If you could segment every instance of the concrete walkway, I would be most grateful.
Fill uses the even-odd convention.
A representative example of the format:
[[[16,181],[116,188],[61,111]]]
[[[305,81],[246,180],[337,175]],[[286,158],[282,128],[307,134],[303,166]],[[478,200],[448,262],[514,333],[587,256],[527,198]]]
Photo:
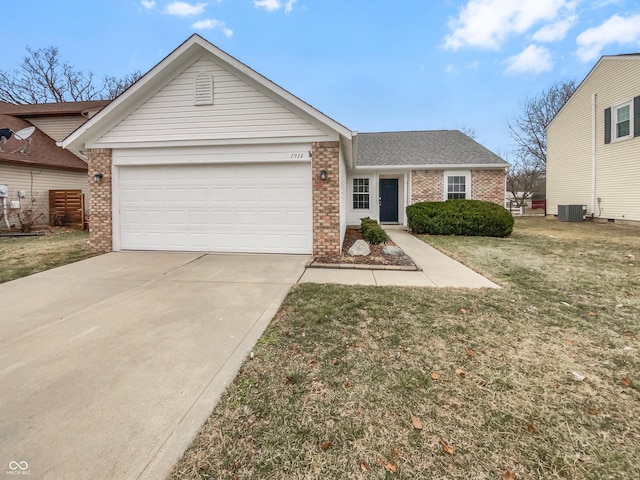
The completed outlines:
[[[206,255],[195,253],[125,252],[107,254],[0,285],[0,475],[7,473],[37,479],[163,479],[192,440],[279,307],[290,288],[301,277],[309,257],[292,255]]]
[[[384,226],[385,230],[393,242],[405,251],[423,271],[403,271],[381,270],[314,268],[307,268],[299,283],[328,283],[352,285],[409,286],[420,287],[431,287],[480,288],[500,288],[499,286],[472,270],[447,256],[410,234],[401,227],[393,226]]]

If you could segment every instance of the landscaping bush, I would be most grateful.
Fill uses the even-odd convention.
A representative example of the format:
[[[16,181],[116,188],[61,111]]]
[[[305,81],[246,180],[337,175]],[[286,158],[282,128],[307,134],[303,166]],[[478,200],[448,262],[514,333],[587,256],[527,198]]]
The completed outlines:
[[[410,205],[406,209],[408,224],[413,232],[419,234],[452,235],[503,237],[509,236],[513,230],[514,220],[511,214],[502,206],[494,203],[476,200],[455,199],[442,202],[423,202]]]
[[[380,226],[377,221],[367,217],[361,219],[361,227],[362,235],[365,240],[371,244],[376,244],[383,243],[388,241],[388,236]]]

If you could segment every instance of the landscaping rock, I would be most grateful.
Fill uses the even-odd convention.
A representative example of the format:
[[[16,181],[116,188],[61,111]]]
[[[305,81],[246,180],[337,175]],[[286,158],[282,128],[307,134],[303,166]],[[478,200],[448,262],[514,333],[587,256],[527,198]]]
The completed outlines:
[[[366,241],[362,240],[357,240],[351,247],[348,251],[348,254],[352,256],[366,256],[370,254],[370,249],[369,245]]]
[[[402,256],[404,255],[404,252],[400,247],[388,245],[383,248],[382,253],[387,255]]]

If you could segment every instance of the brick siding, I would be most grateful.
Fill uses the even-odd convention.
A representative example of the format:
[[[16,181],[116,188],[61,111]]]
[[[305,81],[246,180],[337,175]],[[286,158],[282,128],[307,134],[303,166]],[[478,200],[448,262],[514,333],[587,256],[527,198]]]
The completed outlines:
[[[505,193],[505,174],[504,170],[471,170],[471,198],[475,200],[483,200],[503,205]],[[411,203],[427,201],[444,201],[444,171],[438,170],[433,171],[412,171],[411,184],[412,188]]]
[[[472,170],[471,175],[472,198],[476,200],[481,200],[504,205],[505,197],[505,170]]]
[[[433,171],[412,171],[411,182],[411,203],[414,203],[428,201],[442,201],[444,193],[444,171],[438,170]]]
[[[313,142],[312,147],[313,223],[313,256],[326,256],[339,255],[341,251],[340,238],[340,196],[339,173],[339,142]],[[327,180],[321,180],[319,174],[323,169],[327,171]]]
[[[88,151],[88,167],[90,198],[89,237],[89,243],[92,250],[100,252],[112,252],[112,154],[110,149],[92,149]],[[100,184],[94,182],[93,177],[95,173],[101,173],[103,176]]]

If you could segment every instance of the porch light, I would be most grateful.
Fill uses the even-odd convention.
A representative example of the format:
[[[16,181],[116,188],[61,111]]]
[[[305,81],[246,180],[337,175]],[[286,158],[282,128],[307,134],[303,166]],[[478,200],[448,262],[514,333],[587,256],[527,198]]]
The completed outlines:
[[[324,181],[328,180],[327,179],[327,171],[324,169],[322,169],[320,173],[320,179]]]
[[[103,177],[103,174],[98,172],[93,175],[93,181],[98,184],[102,184],[101,183]]]

